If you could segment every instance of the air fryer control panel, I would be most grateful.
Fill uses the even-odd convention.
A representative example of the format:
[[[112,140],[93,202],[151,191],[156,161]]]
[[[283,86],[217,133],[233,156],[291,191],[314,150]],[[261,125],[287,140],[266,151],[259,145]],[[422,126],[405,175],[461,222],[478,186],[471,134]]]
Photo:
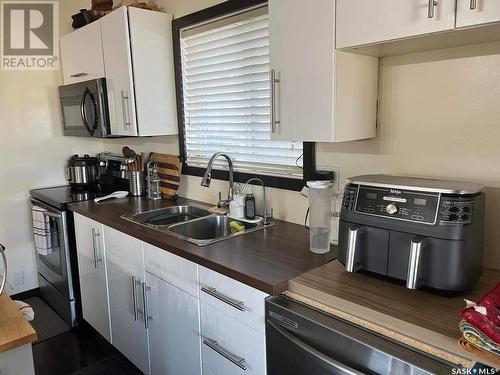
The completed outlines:
[[[451,198],[438,193],[375,187],[368,186],[348,185],[345,190],[343,201],[343,210],[357,212],[355,213],[363,214],[432,225],[436,224],[450,226],[458,226],[471,223],[474,205],[474,199],[457,196]]]

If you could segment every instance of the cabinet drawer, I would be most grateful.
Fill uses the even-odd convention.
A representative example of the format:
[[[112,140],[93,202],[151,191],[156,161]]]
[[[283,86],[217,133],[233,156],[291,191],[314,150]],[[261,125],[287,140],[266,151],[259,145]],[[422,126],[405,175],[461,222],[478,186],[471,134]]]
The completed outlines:
[[[142,241],[139,240],[124,233],[106,226],[104,226],[104,234],[105,248],[107,253],[111,253],[133,264],[140,265],[142,268],[143,262],[142,245]]]
[[[216,272],[200,266],[199,268],[200,290],[200,300],[201,300],[211,305],[242,323],[262,333],[265,333],[265,298],[269,295]]]
[[[201,307],[202,354],[203,368],[209,368],[211,373],[222,375],[249,374],[262,375],[266,375],[266,350],[265,335],[245,325],[212,306],[202,302]]]
[[[192,262],[154,246],[146,243],[144,243],[144,258],[146,271],[168,282],[182,290],[198,298],[199,298],[198,279],[198,265]]]

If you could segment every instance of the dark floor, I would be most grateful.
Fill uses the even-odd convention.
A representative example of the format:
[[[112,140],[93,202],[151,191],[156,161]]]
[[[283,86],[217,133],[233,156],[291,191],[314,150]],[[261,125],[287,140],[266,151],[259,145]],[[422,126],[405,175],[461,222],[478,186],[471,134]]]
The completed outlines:
[[[143,374],[117,350],[92,328],[87,323],[83,323],[77,328],[63,331],[60,325],[53,325],[43,320],[51,319],[50,314],[56,313],[42,302],[37,301],[32,306],[38,319],[37,325],[42,332],[43,339],[33,344],[33,356],[36,375],[138,375]]]
[[[30,297],[23,301],[31,306],[35,313],[34,319],[30,322],[37,333],[37,339],[33,344],[41,342],[70,330],[70,326],[50,307],[38,296]]]
[[[132,364],[101,336],[86,324],[81,327],[63,333],[33,345],[33,355],[36,375],[67,375],[71,374],[86,375],[138,375],[143,374],[138,370]]]

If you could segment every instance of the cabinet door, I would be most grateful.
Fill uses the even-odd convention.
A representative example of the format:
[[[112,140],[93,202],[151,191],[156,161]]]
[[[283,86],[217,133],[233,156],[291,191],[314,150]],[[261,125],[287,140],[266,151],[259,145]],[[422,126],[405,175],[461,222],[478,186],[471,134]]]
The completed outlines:
[[[135,99],[133,83],[131,52],[127,11],[127,7],[121,7],[100,19],[104,60],[106,75],[109,109],[111,131],[112,135],[135,136],[138,134],[136,120]]]
[[[113,338],[113,345],[142,371],[147,374],[149,370],[149,355],[147,329],[144,320],[144,307],[143,290],[144,274],[142,262],[130,262],[119,256],[120,250],[124,248],[124,253],[128,253],[133,250],[140,254],[142,253],[142,243],[138,240],[105,226],[105,234],[107,253],[108,277],[110,301],[110,313],[112,317],[111,327]]]
[[[268,294],[248,286],[228,277],[201,266],[199,268],[200,296],[200,300],[212,306],[244,324],[262,333],[265,333],[265,299]]]
[[[33,350],[31,344],[27,344],[7,351],[0,352],[0,374],[5,375],[35,375],[34,365],[33,358]]]
[[[134,79],[134,86],[136,102],[138,135],[143,136],[169,135],[178,133],[176,105],[174,69],[173,61],[172,16],[168,14],[131,7],[128,11]]]
[[[272,140],[305,141],[320,141],[331,142],[333,138],[333,85],[334,63],[333,59],[334,47],[334,20],[335,2],[330,0],[315,0],[313,8],[318,11],[310,11],[304,12],[304,0],[269,0],[270,63],[271,70],[275,70],[280,83],[274,83],[274,109],[275,117],[279,124],[275,124],[272,136]]]
[[[449,30],[453,30],[455,25],[455,0],[439,0],[434,3],[429,0],[376,0],[337,0],[336,48],[344,48],[374,43]]]
[[[208,368],[214,373],[221,375],[233,375],[242,374],[262,375],[266,374],[266,348],[265,335],[232,318],[215,308],[201,301],[202,358],[203,367]]]
[[[104,77],[105,75],[101,37],[101,32],[99,22],[95,22],[61,37],[60,42],[64,84],[69,84]]]
[[[151,375],[173,375],[177,374],[190,375],[201,375],[201,356],[198,299],[153,275],[146,273],[146,284],[151,288],[148,299],[148,312],[152,319],[149,324]]]
[[[143,242],[145,270],[151,274],[192,295],[199,299],[198,276],[198,266],[197,264],[162,249]]]
[[[108,300],[108,289],[106,273],[106,267],[105,252],[103,240],[103,229],[102,224],[75,213],[75,229],[77,248],[81,295],[83,314],[84,319],[95,329],[110,342],[112,341],[111,337],[109,307]]]
[[[457,5],[456,26],[457,28],[480,25],[500,21],[500,1],[496,0],[457,0]]]

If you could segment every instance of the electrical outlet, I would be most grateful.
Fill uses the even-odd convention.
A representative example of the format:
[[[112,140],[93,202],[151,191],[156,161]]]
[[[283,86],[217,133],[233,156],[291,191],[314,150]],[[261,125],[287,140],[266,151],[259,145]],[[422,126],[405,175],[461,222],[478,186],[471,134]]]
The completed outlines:
[[[18,271],[14,273],[14,287],[16,287],[24,285],[25,281],[24,280],[24,271]]]

